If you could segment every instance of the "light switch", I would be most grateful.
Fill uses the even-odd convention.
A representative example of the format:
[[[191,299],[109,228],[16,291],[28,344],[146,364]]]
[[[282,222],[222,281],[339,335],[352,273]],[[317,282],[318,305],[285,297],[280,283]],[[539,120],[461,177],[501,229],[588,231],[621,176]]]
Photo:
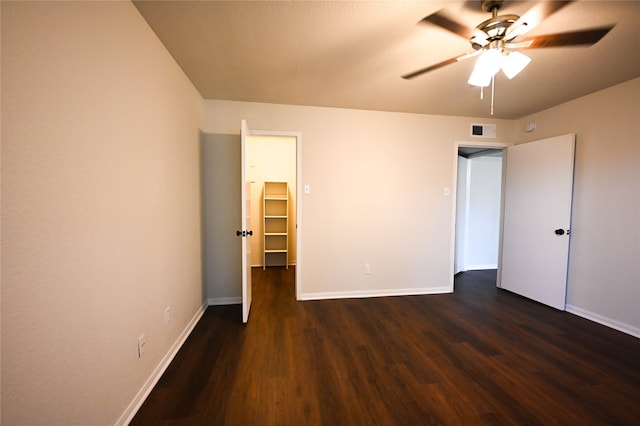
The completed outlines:
[[[445,187],[444,190],[444,195],[446,196],[450,196],[450,189],[449,187]]]
[[[309,194],[311,193],[311,189],[310,185],[304,185],[304,194]]]

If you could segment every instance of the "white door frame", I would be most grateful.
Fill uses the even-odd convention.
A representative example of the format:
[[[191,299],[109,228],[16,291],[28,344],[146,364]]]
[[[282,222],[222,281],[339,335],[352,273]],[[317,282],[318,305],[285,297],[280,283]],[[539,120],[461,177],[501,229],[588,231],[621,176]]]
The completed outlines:
[[[499,149],[506,153],[506,148],[512,145],[512,143],[489,141],[457,141],[454,143],[453,162],[453,187],[450,193],[452,205],[452,219],[450,261],[449,275],[450,279],[449,286],[450,291],[454,292],[455,258],[456,236],[457,190],[458,184],[457,180],[458,166],[458,152],[460,147],[473,147],[489,149]],[[504,168],[506,163],[503,155],[503,166],[501,196],[501,212],[499,232],[498,263],[498,272],[500,269],[500,260],[502,252],[502,228],[503,216],[502,212],[503,208],[504,188]],[[499,287],[499,280],[496,285]]]
[[[302,288],[302,198],[303,191],[301,183],[302,181],[302,136],[301,132],[276,131],[262,130],[250,130],[249,135],[254,136],[294,137],[296,140],[296,228],[296,257],[295,280],[295,288],[296,300],[301,300]]]

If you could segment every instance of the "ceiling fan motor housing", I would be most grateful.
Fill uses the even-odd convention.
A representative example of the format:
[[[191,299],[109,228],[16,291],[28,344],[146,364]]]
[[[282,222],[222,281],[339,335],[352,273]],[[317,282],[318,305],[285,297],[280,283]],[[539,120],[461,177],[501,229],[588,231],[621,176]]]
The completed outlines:
[[[484,0],[482,3],[482,10],[489,13],[497,13],[497,9],[498,10],[502,7],[504,0]]]
[[[490,42],[503,39],[507,32],[508,28],[520,18],[518,15],[508,14],[510,15],[505,15],[495,16],[479,24],[476,28],[487,35],[486,41],[490,43]],[[477,50],[485,46],[488,43],[482,44],[478,44],[472,39],[471,41],[473,48]]]

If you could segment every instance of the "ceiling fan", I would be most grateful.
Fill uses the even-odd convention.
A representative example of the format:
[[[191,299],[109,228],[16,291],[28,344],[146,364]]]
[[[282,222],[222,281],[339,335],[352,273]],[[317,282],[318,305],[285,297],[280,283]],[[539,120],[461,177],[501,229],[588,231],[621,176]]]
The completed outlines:
[[[457,56],[419,70],[403,75],[403,79],[411,79],[451,64],[477,56],[479,58],[468,82],[472,85],[485,87],[494,81],[493,77],[501,68],[510,80],[516,75],[530,62],[529,58],[518,50],[566,46],[589,45],[595,44],[612,29],[613,25],[604,27],[524,38],[520,37],[536,27],[542,20],[574,1],[541,1],[522,16],[512,14],[498,15],[499,11],[503,6],[504,0],[485,0],[481,2],[483,12],[491,13],[492,17],[482,22],[474,28],[469,28],[439,11],[422,19],[419,24],[433,24],[468,39],[474,51]]]

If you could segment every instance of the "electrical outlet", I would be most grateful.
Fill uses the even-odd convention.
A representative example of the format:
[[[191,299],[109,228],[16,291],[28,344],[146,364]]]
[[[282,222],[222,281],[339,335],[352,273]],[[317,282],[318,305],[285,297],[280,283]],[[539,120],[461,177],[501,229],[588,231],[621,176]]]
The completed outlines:
[[[171,315],[170,308],[168,305],[165,309],[164,314],[164,319],[165,325],[168,325],[171,319]]]
[[[144,354],[146,351],[146,345],[145,336],[143,333],[138,339],[138,357],[141,358]]]
[[[369,264],[365,264],[364,271],[365,274],[371,274],[372,272],[371,265]]]

